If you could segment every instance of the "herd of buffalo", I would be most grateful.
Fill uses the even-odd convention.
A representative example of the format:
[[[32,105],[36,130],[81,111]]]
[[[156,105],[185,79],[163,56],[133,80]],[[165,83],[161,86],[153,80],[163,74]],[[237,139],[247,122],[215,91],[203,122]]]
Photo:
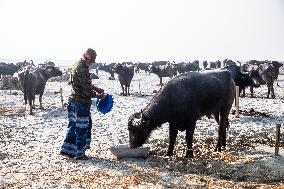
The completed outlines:
[[[129,145],[134,148],[139,147],[144,143],[152,131],[164,123],[169,123],[169,146],[167,154],[169,156],[173,155],[174,146],[178,131],[186,131],[186,136],[187,148],[186,157],[193,157],[193,151],[192,147],[193,135],[197,120],[202,116],[208,116],[213,115],[219,126],[217,145],[214,151],[221,151],[222,147],[226,147],[226,131],[229,123],[228,118],[235,96],[235,86],[239,86],[241,96],[245,96],[245,88],[250,87],[250,96],[253,96],[253,88],[262,85],[267,85],[267,97],[275,98],[274,87],[274,83],[278,77],[280,68],[283,64],[276,61],[263,61],[251,60],[245,63],[237,62],[225,59],[222,66],[222,61],[211,62],[203,61],[202,63],[197,60],[190,63],[183,62],[179,63],[164,61],[157,61],[150,63],[135,63],[130,62],[106,64],[98,63],[92,65],[91,69],[96,70],[96,74],[100,70],[110,73],[109,79],[115,80],[114,75],[116,73],[122,89],[122,95],[126,96],[130,95],[129,89],[132,78],[142,70],[147,74],[153,73],[159,76],[161,88],[144,109],[130,116],[128,121],[129,139]],[[51,62],[47,62],[36,67],[31,63],[24,62],[15,64],[0,63],[0,75],[12,75],[17,76],[24,95],[25,104],[29,103],[31,115],[34,105],[35,95],[39,95],[40,108],[42,108],[42,97],[47,80],[52,77],[61,76],[63,72]],[[171,79],[163,87],[162,77],[170,77]],[[204,66],[200,68],[201,63]]]

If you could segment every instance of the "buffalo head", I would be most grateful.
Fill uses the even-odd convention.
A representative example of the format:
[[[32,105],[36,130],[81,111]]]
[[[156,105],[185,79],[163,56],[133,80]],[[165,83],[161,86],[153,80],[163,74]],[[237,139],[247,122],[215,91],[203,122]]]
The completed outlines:
[[[129,117],[128,123],[129,137],[129,145],[131,148],[135,148],[140,147],[143,145],[150,134],[152,129],[150,127],[150,120],[145,117],[142,112],[138,113],[135,113]]]
[[[258,70],[252,70],[251,72],[250,70],[249,76],[252,80],[252,82],[251,86],[256,87],[260,87],[261,83],[262,83],[262,79],[260,75]]]

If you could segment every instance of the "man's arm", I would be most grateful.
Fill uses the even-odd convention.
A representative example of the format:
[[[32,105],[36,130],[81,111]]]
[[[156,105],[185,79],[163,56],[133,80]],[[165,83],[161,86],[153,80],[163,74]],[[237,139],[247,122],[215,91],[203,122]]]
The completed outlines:
[[[96,92],[100,94],[105,92],[104,91],[104,90],[93,85],[92,84],[92,89]]]

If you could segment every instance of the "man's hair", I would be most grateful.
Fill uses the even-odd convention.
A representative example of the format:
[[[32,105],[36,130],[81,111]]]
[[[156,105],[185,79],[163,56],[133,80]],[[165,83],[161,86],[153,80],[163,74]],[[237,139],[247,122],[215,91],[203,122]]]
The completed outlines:
[[[89,58],[88,57],[93,55],[97,55],[96,51],[94,49],[90,48],[89,47],[83,55],[85,58]]]

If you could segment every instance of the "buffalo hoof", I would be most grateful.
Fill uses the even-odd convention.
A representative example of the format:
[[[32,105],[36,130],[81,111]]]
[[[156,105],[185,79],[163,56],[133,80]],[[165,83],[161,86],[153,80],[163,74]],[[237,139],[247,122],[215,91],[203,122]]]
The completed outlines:
[[[216,147],[214,150],[214,152],[221,152],[221,147]]]
[[[188,158],[193,158],[194,157],[193,154],[193,150],[191,149],[192,150],[187,150],[186,155],[185,157]]]
[[[168,153],[164,156],[173,156],[173,152],[166,152]]]

